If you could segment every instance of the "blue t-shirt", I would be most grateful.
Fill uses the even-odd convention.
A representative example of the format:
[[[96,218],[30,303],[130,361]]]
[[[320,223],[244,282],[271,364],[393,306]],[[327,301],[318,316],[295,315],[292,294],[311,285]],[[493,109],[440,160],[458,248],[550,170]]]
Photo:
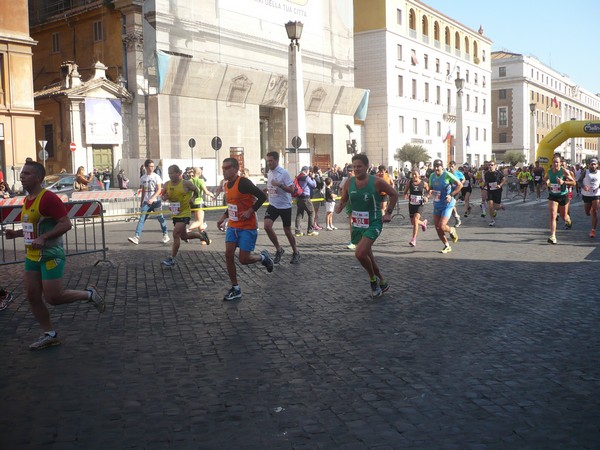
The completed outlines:
[[[460,171],[459,172],[458,170],[453,172],[454,176],[460,181],[462,182],[465,178],[464,174]]]
[[[429,181],[429,185],[430,189],[434,191],[434,203],[446,203],[446,196],[450,195],[453,189],[453,185],[455,185],[458,181],[455,175],[445,170],[438,178],[437,174],[435,172],[430,175]]]

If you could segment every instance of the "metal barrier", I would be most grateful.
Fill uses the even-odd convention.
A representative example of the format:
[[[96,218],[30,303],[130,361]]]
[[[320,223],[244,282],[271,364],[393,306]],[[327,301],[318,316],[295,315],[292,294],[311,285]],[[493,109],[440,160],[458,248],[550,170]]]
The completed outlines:
[[[94,191],[74,192],[72,195],[72,201],[86,201],[95,200],[102,203],[104,218],[111,221],[128,220],[132,217],[137,217],[140,212],[140,204],[139,191],[128,189],[123,190]]]
[[[64,245],[66,256],[71,256],[98,253],[102,253],[102,259],[97,261],[95,265],[103,262],[113,265],[106,257],[107,248],[106,244],[103,207],[99,201],[83,201],[79,202],[69,202],[65,203],[67,214],[73,226],[72,230],[63,236]],[[11,206],[0,206],[0,226],[1,230],[0,237],[0,265],[22,263],[25,258],[25,249],[21,239],[11,240],[7,240],[4,232],[6,228],[17,229],[21,228],[21,204]]]

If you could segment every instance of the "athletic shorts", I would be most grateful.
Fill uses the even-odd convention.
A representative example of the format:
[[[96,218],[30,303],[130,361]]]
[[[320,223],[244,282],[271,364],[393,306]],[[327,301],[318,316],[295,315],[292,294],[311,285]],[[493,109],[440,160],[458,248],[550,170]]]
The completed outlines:
[[[520,191],[525,191],[523,190],[529,186],[529,183],[523,184],[521,183],[520,185],[519,183]]]
[[[558,203],[559,206],[564,206],[567,204],[568,200],[567,194],[559,196],[549,196],[548,199],[549,201],[553,201]]]
[[[189,217],[177,217],[172,219],[174,225],[177,223],[184,223],[185,225],[189,225],[191,218]]]
[[[25,260],[25,271],[40,272],[42,280],[49,280],[58,279],[63,277],[66,261],[64,258],[57,258],[43,259],[40,261],[34,261],[27,258]]]
[[[600,200],[600,196],[588,196],[582,195],[582,199],[584,203],[593,203],[593,201]]]
[[[421,215],[422,215],[423,209],[424,209],[424,205],[415,205],[409,204],[409,215],[411,218],[417,213]]]
[[[493,201],[494,204],[501,204],[502,195],[503,191],[502,189],[496,189],[494,190],[488,190],[487,193],[487,200],[489,201]]]
[[[464,197],[466,193],[472,193],[472,187],[470,186],[466,187],[461,188],[460,194]]]
[[[240,250],[250,252],[254,251],[257,239],[258,233],[257,229],[242,229],[234,228],[229,225],[226,231],[225,242],[235,242],[237,246]]]
[[[264,217],[264,219],[269,219],[275,222],[279,216],[281,217],[284,229],[291,227],[292,213],[292,207],[283,209],[279,209],[271,205],[269,205],[266,210]]]
[[[374,241],[378,238],[381,233],[382,229],[382,221],[375,221],[367,228],[360,228],[352,226],[351,237],[351,242],[355,245],[359,243],[362,238],[365,237]]]
[[[452,213],[454,207],[456,203],[456,199],[452,199],[449,203],[439,202],[434,202],[433,209],[433,215],[437,215],[443,217],[450,217]]]

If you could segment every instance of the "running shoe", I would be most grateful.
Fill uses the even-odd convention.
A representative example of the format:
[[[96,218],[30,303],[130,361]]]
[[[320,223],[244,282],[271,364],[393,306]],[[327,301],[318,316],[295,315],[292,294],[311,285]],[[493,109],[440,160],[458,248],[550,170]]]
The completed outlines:
[[[332,227],[331,225],[332,230],[337,230],[338,228],[332,225]]]
[[[566,230],[570,230],[572,227],[572,221],[569,221],[565,223],[564,228]]]
[[[100,313],[104,313],[106,307],[104,298],[98,293],[96,286],[90,284],[85,290],[89,292],[90,296],[88,302],[93,304],[93,305]]]
[[[595,238],[596,237],[596,233],[595,229],[592,229],[589,234],[590,239],[591,238]]]
[[[384,282],[380,282],[379,286],[382,292],[383,293],[387,292],[390,288],[390,286],[388,282],[386,281],[382,281]]]
[[[423,232],[427,231],[428,220],[426,218],[421,224],[421,228]]]
[[[481,217],[484,218],[485,218],[487,214],[486,213],[485,211],[481,213]]]
[[[266,267],[268,272],[270,273],[273,271],[273,267],[274,263],[267,250],[262,250],[260,253],[263,258],[262,262],[260,263]]]
[[[455,218],[455,227],[460,227],[462,223],[460,218],[461,217],[457,216]]]
[[[205,242],[207,246],[211,244],[211,240],[208,236],[206,232],[207,231],[201,230],[199,233],[201,242]]]
[[[241,288],[236,288],[232,286],[228,292],[223,298],[224,301],[230,301],[239,299],[242,297]]]
[[[495,221],[493,220],[489,222],[489,226],[492,227],[496,226],[495,225]]]
[[[164,234],[166,235],[163,235],[162,239],[162,243],[166,243],[165,244],[169,242],[170,240],[169,236],[167,235],[169,234]]]
[[[300,260],[300,256],[299,252],[297,252],[292,254],[292,257],[290,261],[290,264],[299,264]]]
[[[275,264],[279,264],[282,256],[284,255],[285,251],[283,248],[280,248],[280,250],[277,250],[274,257],[273,262]]]
[[[5,292],[5,294],[0,300],[0,311],[2,311],[8,308],[9,304],[12,302],[14,298],[12,294]]]
[[[442,248],[441,253],[446,254],[451,252],[452,250],[451,246],[447,244],[448,245],[445,245],[443,249]]]
[[[319,235],[319,233],[313,229],[314,230],[309,231],[307,234],[307,236],[315,236]]]
[[[296,237],[300,237],[304,236],[304,233],[302,232],[296,232],[295,235]]]
[[[554,236],[550,236],[547,241],[548,243],[555,244],[557,243],[556,237]]]
[[[416,245],[416,240],[414,237],[410,242],[409,240],[409,244],[411,247],[415,247]]]
[[[492,217],[495,218],[497,215],[497,211],[494,209],[492,213]]]
[[[465,212],[464,215],[465,218],[469,217],[468,216],[468,212]]]
[[[133,236],[135,237],[128,237],[128,241],[136,245],[140,244],[139,243],[139,237],[137,236]]]
[[[449,234],[451,238],[453,243],[459,242],[458,241],[458,236],[455,227],[451,227],[450,229],[450,233]]]
[[[320,227],[322,226],[316,225],[314,226],[314,230],[321,230],[324,228]]]
[[[371,291],[371,295],[373,298],[380,297],[383,293],[381,288],[377,279],[375,281],[371,281],[370,283]]]
[[[47,331],[43,335],[38,338],[38,340],[33,343],[29,346],[30,350],[40,350],[52,346],[56,346],[61,344],[57,334],[51,336]]]
[[[326,226],[326,230],[329,231],[333,231],[333,228],[329,226]]]
[[[347,249],[354,250],[356,249],[356,245],[351,242],[349,242],[347,246]]]
[[[176,265],[176,260],[172,257],[168,257],[168,258],[162,261],[162,264],[168,267],[172,267]]]

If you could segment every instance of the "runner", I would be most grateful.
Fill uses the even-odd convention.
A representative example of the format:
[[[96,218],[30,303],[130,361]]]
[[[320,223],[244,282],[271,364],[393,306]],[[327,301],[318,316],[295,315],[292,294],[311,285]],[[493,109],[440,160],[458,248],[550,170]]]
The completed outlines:
[[[63,286],[63,277],[66,260],[62,237],[73,227],[63,203],[56,194],[41,187],[46,173],[42,164],[35,162],[27,162],[23,167],[20,176],[23,187],[27,192],[22,208],[22,230],[5,229],[7,239],[24,238],[26,253],[25,258],[24,281],[25,289],[32,313],[45,333],[29,346],[32,351],[62,344],[52,325],[49,312],[42,298],[49,304],[55,306],[80,301],[92,303],[100,313],[105,312],[105,300],[98,294],[96,286],[90,285],[84,290],[65,290]]]
[[[254,250],[258,234],[256,212],[266,200],[266,195],[248,178],[238,176],[239,166],[238,160],[234,158],[224,158],[222,166],[223,175],[226,181],[224,185],[227,204],[227,209],[217,224],[218,228],[222,230],[225,221],[228,220],[225,241],[225,255],[227,270],[232,286],[222,300],[228,301],[239,299],[243,296],[238,282],[236,265],[234,257],[237,248],[239,247],[239,262],[243,265],[253,264],[259,262],[264,265],[269,273],[273,271],[273,262],[267,250],[260,251],[260,255],[251,255]]]
[[[369,277],[372,297],[378,297],[388,290],[390,286],[381,273],[373,255],[372,246],[381,233],[383,222],[390,222],[392,213],[398,199],[398,194],[394,187],[382,179],[367,173],[369,161],[366,155],[361,153],[353,156],[352,160],[354,175],[344,185],[340,201],[335,208],[336,213],[340,213],[348,202],[351,207],[352,233],[351,243],[356,245],[355,256],[367,272]],[[385,192],[389,197],[389,204],[382,218],[380,206],[381,199],[380,192]]]
[[[581,193],[586,215],[591,217],[592,227],[588,237],[595,238],[598,219],[598,208],[600,201],[600,173],[598,170],[598,159],[592,157],[589,161],[589,169],[582,169],[578,182],[581,188]]]
[[[176,263],[176,258],[182,239],[186,242],[190,239],[209,240],[205,232],[190,231],[186,230],[186,226],[191,222],[191,205],[193,201],[199,194],[198,188],[190,181],[182,179],[182,170],[176,165],[171,165],[168,169],[168,175],[170,179],[163,188],[162,195],[162,199],[170,202],[169,207],[171,211],[174,226],[173,235],[173,240],[171,256],[161,262],[168,267],[173,267]]]
[[[527,194],[528,189],[530,182],[533,178],[530,172],[528,171],[526,166],[523,166],[520,170],[517,176],[519,183],[520,192],[522,193],[523,197],[523,202],[526,202]]]
[[[475,181],[475,180],[469,166],[466,164],[458,169],[463,175],[465,180],[462,180],[463,186],[460,192],[462,197],[464,201],[464,215],[465,219],[471,212],[470,198],[472,191],[472,187]]]
[[[434,171],[430,176],[429,182],[430,194],[434,199],[433,212],[434,224],[439,238],[444,245],[440,253],[448,253],[452,251],[447,239],[445,233],[449,234],[453,243],[458,242],[458,236],[455,227],[449,227],[447,224],[456,203],[455,196],[462,188],[462,183],[451,173],[445,170],[441,159],[436,159],[433,164]]]
[[[204,221],[204,201],[203,194],[210,198],[215,199],[215,195],[207,189],[204,179],[202,175],[203,169],[200,167],[195,167],[188,171],[189,179],[198,189],[198,194],[194,199],[192,215],[193,213],[193,219],[189,225],[189,230],[193,230],[197,228],[201,235],[201,240],[203,245],[210,245],[211,241],[206,232],[207,225]]]
[[[419,225],[424,233],[427,229],[427,218],[423,221],[420,220],[423,210],[423,206],[427,199],[426,193],[429,191],[429,187],[428,183],[421,179],[420,172],[418,168],[413,168],[410,181],[407,183],[403,193],[403,197],[409,200],[409,214],[413,228],[413,234],[409,245],[415,248]]]
[[[389,184],[393,186],[393,182],[386,169],[384,165],[379,165],[376,175],[377,177],[381,178]],[[382,199],[381,203],[381,207],[382,215],[384,215],[387,208],[388,202],[388,198],[386,193],[380,191],[380,195]]]
[[[541,167],[539,161],[535,161],[535,166],[532,171],[533,179],[535,187],[537,201],[541,201],[541,188],[546,185],[543,184],[545,176],[545,171],[543,167]]]
[[[291,229],[292,207],[292,198],[291,194],[294,190],[294,183],[288,172],[284,168],[279,165],[279,152],[273,151],[266,154],[266,162],[268,169],[266,191],[269,197],[269,205],[265,213],[264,220],[264,228],[269,238],[275,247],[276,252],[273,261],[274,264],[279,264],[281,259],[285,252],[284,248],[280,246],[277,235],[273,229],[273,225],[277,218],[281,216],[284,232],[293,252],[290,264],[298,264],[300,261],[300,255],[297,248],[295,236]]]
[[[567,185],[567,198],[565,206],[565,215],[570,218],[570,213],[569,215],[571,201],[573,197],[573,185]],[[573,168],[568,166],[566,162],[563,159],[562,164],[563,170],[570,175],[570,176],[575,182],[577,179],[574,174]],[[568,222],[565,222],[564,227],[565,230],[568,230],[572,228],[572,221],[569,220]],[[557,218],[558,221],[558,215]]]
[[[549,170],[544,179],[548,187],[548,205],[550,216],[550,236],[547,243],[557,244],[556,233],[556,224],[557,210],[567,225],[570,224],[571,220],[566,211],[567,198],[569,185],[574,185],[575,181],[571,177],[570,172],[564,170],[561,166],[561,156],[556,154],[553,158],[552,166]]]
[[[478,185],[480,189],[481,195],[481,202],[480,207],[482,211],[481,213],[481,217],[486,217],[487,205],[487,191],[485,188],[485,182],[484,177],[488,167],[487,166],[488,162],[486,160],[483,165],[481,165],[475,176]]]
[[[457,171],[457,166],[455,161],[450,161],[448,171],[452,173],[464,186],[464,174],[458,170]],[[462,223],[456,205],[456,201],[453,208],[452,215],[455,220],[455,227],[460,227]]]
[[[489,225],[491,227],[495,226],[495,219],[498,210],[503,210],[506,208],[502,204],[503,184],[504,186],[506,179],[501,171],[496,169],[496,164],[493,160],[488,163],[488,169],[484,175],[485,187],[487,191],[487,201],[488,211],[490,212],[491,218]]]

